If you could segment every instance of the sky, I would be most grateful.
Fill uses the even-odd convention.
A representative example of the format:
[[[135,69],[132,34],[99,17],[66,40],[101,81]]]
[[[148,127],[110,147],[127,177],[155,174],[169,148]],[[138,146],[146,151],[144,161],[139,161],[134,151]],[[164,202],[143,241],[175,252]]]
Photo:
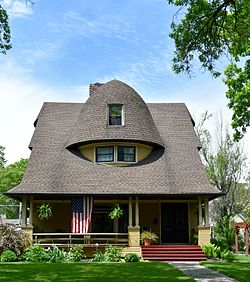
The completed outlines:
[[[93,0],[89,1],[75,0],[70,1],[58,0],[35,0],[33,5],[27,5],[24,1],[0,0],[2,5],[7,9],[11,28],[13,48],[5,55],[0,55],[0,145],[5,147],[5,156],[10,164],[22,158],[27,158],[30,154],[28,146],[34,130],[33,124],[44,102],[85,102],[88,97],[88,88],[90,83],[101,82],[106,82],[113,79],[118,79],[128,84],[136,90],[146,102],[184,102],[197,123],[201,114],[207,111],[217,116],[221,113],[225,124],[230,124],[232,112],[227,108],[227,101],[225,95],[226,88],[220,79],[214,79],[199,68],[198,64],[194,66],[193,75],[191,79],[185,75],[175,75],[172,70],[172,60],[174,49],[174,43],[169,37],[171,21],[176,10],[168,5],[168,0],[125,0],[121,1],[113,0]],[[250,129],[243,140],[248,156],[250,152]],[[217,128],[211,120],[207,127],[213,131]]]

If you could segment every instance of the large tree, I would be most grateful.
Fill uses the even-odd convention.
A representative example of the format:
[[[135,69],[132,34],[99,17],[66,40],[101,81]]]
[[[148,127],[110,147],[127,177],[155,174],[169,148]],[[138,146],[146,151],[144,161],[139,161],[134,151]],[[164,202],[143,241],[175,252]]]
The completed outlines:
[[[213,201],[211,208],[211,216],[216,225],[217,235],[222,241],[223,237],[227,247],[231,247],[234,241],[233,236],[233,231],[231,227],[231,222],[234,216],[240,215],[244,221],[247,219],[250,207],[250,192],[249,188],[244,181],[244,177],[246,170],[246,157],[243,149],[241,145],[233,140],[228,131],[223,129],[223,121],[219,122],[218,130],[216,132],[216,136],[212,139],[212,134],[205,128],[205,123],[211,116],[205,113],[202,117],[196,128],[196,130],[202,146],[200,153],[205,166],[206,172],[210,183],[218,188],[221,192],[225,193],[225,195]]]
[[[250,0],[167,0],[171,4],[176,5],[179,9],[174,18],[172,23],[170,37],[175,41],[175,49],[173,61],[173,68],[176,73],[185,72],[190,75],[192,71],[194,62],[199,64],[204,70],[208,70],[214,77],[218,77],[222,73],[217,67],[222,60],[229,59],[231,64],[225,69],[225,76],[224,80],[228,88],[226,95],[229,100],[228,106],[233,110],[232,125],[235,131],[234,139],[239,140],[244,134],[247,128],[250,124],[250,62],[249,58],[250,52]],[[185,14],[180,21],[176,16]]]
[[[3,212],[7,214],[7,216],[12,217],[16,217],[18,213],[18,208],[12,207],[10,206],[19,204],[16,201],[5,196],[4,193],[16,186],[21,182],[22,178],[28,162],[28,159],[22,159],[10,165],[0,167],[0,205],[6,206],[0,208],[0,213]],[[0,146],[0,148],[4,148],[2,147]],[[5,164],[5,160],[4,158],[4,162]]]

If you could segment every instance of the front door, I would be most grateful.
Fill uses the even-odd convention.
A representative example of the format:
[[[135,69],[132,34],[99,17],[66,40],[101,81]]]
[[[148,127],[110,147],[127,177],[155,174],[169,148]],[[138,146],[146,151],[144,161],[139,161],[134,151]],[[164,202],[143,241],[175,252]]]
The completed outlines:
[[[162,203],[161,206],[161,242],[164,243],[188,243],[189,241],[188,230],[188,204],[186,203]]]

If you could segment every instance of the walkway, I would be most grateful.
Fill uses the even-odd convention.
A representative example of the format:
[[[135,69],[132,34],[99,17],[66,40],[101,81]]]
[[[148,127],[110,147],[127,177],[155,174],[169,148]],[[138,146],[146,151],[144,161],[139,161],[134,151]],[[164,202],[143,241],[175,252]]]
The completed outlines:
[[[167,262],[169,263],[177,268],[186,274],[193,277],[195,281],[202,282],[214,282],[212,281],[221,282],[237,282],[237,280],[228,277],[224,275],[213,270],[207,268],[203,266],[199,265],[199,262]]]

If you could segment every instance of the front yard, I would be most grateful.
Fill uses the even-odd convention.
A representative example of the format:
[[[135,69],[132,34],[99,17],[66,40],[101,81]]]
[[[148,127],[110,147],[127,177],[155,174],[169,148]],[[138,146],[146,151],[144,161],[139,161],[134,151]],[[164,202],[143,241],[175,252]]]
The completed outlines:
[[[230,277],[242,282],[247,281],[245,282],[249,281],[250,273],[250,256],[246,257],[245,255],[240,255],[236,257],[240,260],[237,262],[209,262],[211,261],[202,262],[201,265],[205,266],[212,269],[216,271],[224,274]]]
[[[23,263],[0,263],[0,281],[20,281],[18,282],[26,281],[58,281],[62,282],[83,281],[92,282],[96,281],[100,282],[129,282],[144,282],[153,281],[157,282],[166,281],[194,281],[193,279],[187,276],[172,266],[166,263],[154,262],[128,263],[27,263]]]

